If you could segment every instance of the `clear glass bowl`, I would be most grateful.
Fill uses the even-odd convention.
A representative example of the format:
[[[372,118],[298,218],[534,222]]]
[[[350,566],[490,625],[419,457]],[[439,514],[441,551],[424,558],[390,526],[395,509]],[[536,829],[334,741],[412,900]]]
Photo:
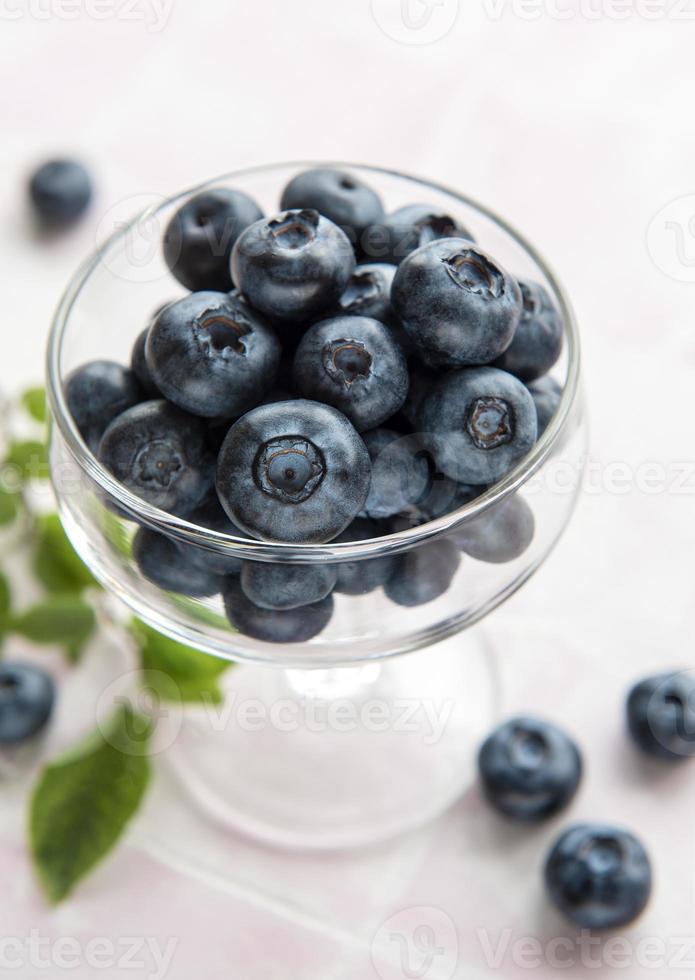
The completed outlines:
[[[475,747],[491,725],[496,693],[488,649],[477,631],[454,636],[484,617],[520,588],[549,554],[570,519],[582,475],[586,434],[579,380],[579,343],[574,316],[563,290],[543,259],[516,231],[484,207],[444,187],[385,169],[337,164],[376,187],[389,211],[412,202],[429,203],[454,217],[511,272],[544,284],[563,315],[566,336],[562,358],[552,373],[564,390],[559,408],[535,447],[505,478],[473,502],[430,523],[369,541],[299,546],[238,539],[197,526],[153,508],[115,482],[82,441],[65,403],[64,380],[73,369],[92,359],[112,359],[128,364],[133,343],[157,307],[185,293],[164,266],[161,239],[171,215],[192,195],[208,187],[230,186],[250,193],[268,213],[278,212],[281,189],[296,172],[313,165],[294,163],[255,168],[226,175],[153,207],[116,231],[74,277],[57,311],[48,346],[48,390],[52,417],[50,453],[51,471],[61,516],[71,540],[98,580],[150,625],[173,638],[223,658],[255,666],[227,674],[227,721],[196,708],[173,716],[172,731],[161,733],[174,769],[198,803],[217,819],[269,842],[300,847],[340,847],[376,841],[426,821],[452,803],[475,776]],[[362,595],[334,594],[334,611],[326,627],[305,643],[260,642],[231,627],[220,596],[199,600],[163,591],[143,577],[132,555],[133,536],[143,526],[180,542],[227,558],[301,564],[349,563],[366,580],[371,564],[389,558],[407,569],[415,555],[431,554],[435,578],[454,552],[462,559],[432,600],[414,606],[398,605],[381,587]],[[511,505],[533,515],[533,537],[523,553],[506,562],[482,561],[470,538],[482,525],[499,528],[500,510]],[[265,723],[250,729],[233,709],[252,700]],[[422,653],[381,664],[390,657],[422,649]],[[428,586],[424,574],[412,587]],[[438,710],[441,724],[431,723]]]
[[[98,579],[121,598],[146,622],[176,638],[224,658],[301,667],[340,665],[384,658],[427,646],[478,621],[519,588],[550,552],[570,517],[579,480],[584,443],[579,377],[579,345],[574,317],[562,289],[544,261],[520,235],[482,206],[435,184],[376,168],[347,166],[378,189],[389,210],[409,202],[424,201],[444,209],[472,231],[479,242],[513,273],[539,281],[547,288],[565,317],[566,337],[563,357],[554,374],[565,389],[559,410],[533,451],[503,480],[473,503],[426,525],[360,543],[297,546],[241,540],[217,533],[154,509],[116,483],[86,448],[67,410],[62,386],[67,373],[90,359],[111,358],[127,364],[134,340],[157,306],[184,293],[165,266],[160,247],[162,233],[175,210],[201,187],[177,196],[118,230],[77,274],[63,298],[52,329],[48,354],[48,382],[52,414],[51,467],[61,512],[71,538]],[[313,563],[372,562],[390,555],[402,555],[465,530],[468,523],[515,493],[532,508],[536,532],[530,545],[516,560],[498,564],[479,561],[465,553],[448,590],[428,604],[407,608],[388,599],[382,589],[360,596],[335,594],[332,619],[317,636],[305,643],[280,645],[261,642],[235,631],[228,623],[221,598],[194,599],[162,591],[142,576],[129,551],[138,524],[218,554],[259,561]],[[278,209],[279,192],[299,165],[289,164],[236,172],[202,186],[229,186],[249,192],[269,214]]]

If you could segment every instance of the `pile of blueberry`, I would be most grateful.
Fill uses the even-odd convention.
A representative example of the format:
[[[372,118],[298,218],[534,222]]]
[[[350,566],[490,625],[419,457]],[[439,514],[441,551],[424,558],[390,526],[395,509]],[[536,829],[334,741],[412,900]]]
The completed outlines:
[[[280,213],[268,219],[246,193],[222,188],[199,193],[180,208],[165,231],[163,249],[168,268],[189,294],[160,308],[136,340],[129,368],[106,360],[87,363],[66,379],[67,402],[86,443],[118,480],[151,505],[218,531],[269,541],[300,544],[366,540],[433,520],[468,503],[506,475],[530,450],[557,407],[562,390],[547,374],[562,352],[563,320],[543,286],[511,276],[451,217],[425,205],[410,205],[387,215],[376,192],[348,172],[320,168],[297,175],[282,192]],[[317,634],[330,619],[333,590],[356,594],[382,586],[393,601],[409,607],[430,601],[449,587],[463,551],[485,561],[508,561],[522,553],[533,536],[533,516],[523,501],[514,499],[454,540],[438,541],[399,559],[320,569],[294,565],[242,564],[139,531],[134,552],[143,574],[164,588],[200,597],[222,592],[232,625],[259,639],[296,643]]]
[[[648,854],[638,838],[624,829],[606,825],[585,823],[569,827],[555,842],[545,863],[545,882],[551,900],[571,921],[585,928],[602,929],[616,928],[629,924],[643,911],[651,895],[652,875]],[[532,823],[554,816],[569,804],[578,790],[583,770],[581,753],[572,739],[560,727],[537,718],[526,716],[512,719],[498,727],[481,746],[478,759],[481,786],[488,801],[500,814],[517,822]],[[669,672],[646,678],[631,689],[626,702],[627,727],[634,743],[647,757],[672,763],[695,756],[695,675],[691,672]]]

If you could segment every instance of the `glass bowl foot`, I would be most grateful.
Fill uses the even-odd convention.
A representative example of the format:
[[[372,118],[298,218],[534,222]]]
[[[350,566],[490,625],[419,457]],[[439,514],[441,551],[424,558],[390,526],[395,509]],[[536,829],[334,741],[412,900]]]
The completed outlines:
[[[224,704],[188,710],[174,721],[178,728],[165,755],[173,771],[196,803],[218,822],[271,845],[299,849],[339,849],[376,843],[420,826],[447,809],[475,779],[477,746],[493,724],[496,698],[495,674],[484,634],[478,628],[414,654],[381,664],[305,671],[249,666],[234,668],[227,676]]]

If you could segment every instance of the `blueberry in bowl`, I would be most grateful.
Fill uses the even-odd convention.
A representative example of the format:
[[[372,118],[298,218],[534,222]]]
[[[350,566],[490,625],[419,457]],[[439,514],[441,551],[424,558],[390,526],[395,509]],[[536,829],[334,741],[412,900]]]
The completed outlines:
[[[349,239],[338,226],[314,209],[287,210],[277,216],[255,222],[240,235],[233,248],[231,263],[233,279],[237,287],[256,310],[273,319],[284,322],[308,321],[327,311],[336,304],[347,285],[355,267],[355,258]]]
[[[562,386],[551,376],[547,375],[528,384],[528,389],[534,401],[537,416],[538,438],[544,433],[560,405],[562,394]]]
[[[375,557],[339,563],[336,567],[337,573],[335,592],[350,596],[361,596],[373,592],[386,585],[392,576],[396,566],[397,557],[387,555],[382,557]],[[335,543],[346,542],[358,542],[374,539],[385,533],[383,528],[377,521],[358,517],[335,539]]]
[[[280,204],[283,210],[312,209],[325,216],[344,231],[355,248],[360,249],[364,234],[371,224],[380,222],[384,215],[383,205],[378,194],[365,182],[348,172],[333,168],[315,168],[296,175],[287,185],[283,191]]]
[[[166,264],[177,280],[191,291],[216,291],[227,292],[233,289],[230,262],[232,248],[243,230],[263,217],[262,211],[253,199],[243,192],[225,188],[215,188],[196,195],[179,208],[165,230],[163,248]]]
[[[418,414],[420,435],[432,454],[438,469],[447,476],[462,483],[477,485],[493,484],[502,478],[531,450],[537,439],[537,415],[532,396],[522,382],[512,375],[494,367],[462,368],[441,376],[424,397]]]
[[[461,556],[455,544],[446,537],[419,546],[404,554],[397,556],[394,570],[384,588],[385,593],[392,602],[404,607],[416,607],[432,602],[444,594],[450,587],[461,562]]]
[[[162,400],[154,400],[141,403],[122,413],[108,426],[99,444],[98,457],[107,470],[129,490],[153,506],[170,513],[184,516],[202,504],[210,491],[214,480],[214,457],[207,447],[205,422]]]
[[[434,241],[410,253],[399,266],[393,283],[392,304],[416,351],[425,364],[435,368],[449,368],[487,364],[503,353],[512,342],[523,308],[522,294],[517,281],[498,264],[493,257],[466,239],[454,238]]]
[[[626,704],[626,710],[628,729],[634,743],[646,755],[662,760],[674,762],[695,756],[695,676],[692,671],[663,672],[642,680],[630,690]]]
[[[463,523],[453,536],[463,552],[479,561],[496,564],[511,562],[522,556],[532,544],[535,531],[535,521],[532,509],[524,499],[517,495],[511,495],[481,513]]]
[[[232,626],[244,635],[262,642],[281,644],[306,643],[322,632],[329,623],[333,614],[333,598],[330,594],[320,600],[293,608],[277,609],[266,608],[255,604],[245,594],[237,577],[231,577],[226,580],[223,590],[223,597],[227,616]]]
[[[145,349],[147,366],[154,384],[168,400],[191,414],[211,418],[236,418],[260,402],[275,380],[280,360],[280,344],[274,332],[259,314],[255,313],[238,293],[203,291],[194,293],[165,307],[156,317],[148,332]]]
[[[134,537],[132,547],[133,558],[144,578],[161,589],[193,598],[206,598],[219,594],[222,588],[222,577],[192,561],[190,546],[182,545],[171,538],[149,528],[140,527]]]
[[[431,469],[429,457],[416,436],[405,436],[385,428],[377,428],[364,433],[363,438],[371,459],[371,481],[369,493],[364,506],[363,516],[378,519],[387,518],[410,511],[427,495],[431,482]]]
[[[533,381],[545,375],[555,365],[562,351],[564,332],[564,325],[561,317],[544,287],[537,283],[519,279],[518,283],[523,296],[523,311],[511,344],[496,361],[494,365],[515,375],[525,382]]]
[[[115,417],[144,400],[146,395],[138,379],[133,371],[113,361],[99,360],[89,362],[71,372],[65,382],[65,394],[68,407],[84,441],[92,452],[96,452],[103,433]]]
[[[579,824],[564,831],[551,850],[545,865],[545,883],[551,901],[571,922],[584,928],[599,930],[617,929],[631,924],[646,907],[651,893],[652,879],[650,860],[642,843],[631,833],[620,828],[598,824]]]
[[[338,301],[334,315],[370,317],[390,325],[396,322],[391,303],[391,290],[395,272],[394,266],[377,262],[357,265],[344,291]]]
[[[404,206],[387,215],[381,224],[368,229],[364,237],[364,252],[370,259],[397,265],[412,252],[434,241],[449,238],[465,239],[473,242],[474,238],[468,230],[443,210],[424,204],[418,203]]]
[[[312,401],[300,399],[261,406],[246,414],[231,427],[219,453],[216,484],[220,501],[231,520],[250,535],[264,540],[300,543],[320,543],[330,541],[346,528],[363,508],[369,488],[371,465],[365,444],[346,417],[331,407]]]
[[[478,769],[484,794],[492,806],[504,816],[519,822],[535,822],[551,817],[567,806],[576,793],[582,776],[582,757],[574,741],[559,727],[538,718],[524,716],[509,720],[494,730],[483,743],[478,756]]]
[[[407,395],[409,380],[406,359],[397,341],[387,327],[378,320],[361,316],[344,316],[321,321],[306,331],[296,351],[293,369],[294,387],[304,397],[332,405],[348,417],[359,432],[376,427],[396,413],[403,404]]]
[[[273,610],[286,610],[297,609],[320,602],[332,593],[337,580],[337,567],[328,563],[313,565],[246,561],[242,568],[240,582],[242,590],[248,599],[261,608]]]

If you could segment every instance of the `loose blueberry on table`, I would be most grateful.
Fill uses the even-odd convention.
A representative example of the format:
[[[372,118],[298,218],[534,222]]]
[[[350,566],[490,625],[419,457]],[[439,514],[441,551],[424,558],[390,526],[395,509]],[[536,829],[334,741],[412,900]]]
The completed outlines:
[[[93,195],[92,180],[86,168],[79,162],[67,159],[50,160],[40,166],[31,176],[29,184],[29,194],[32,207],[40,224],[48,230],[60,230],[71,226],[83,215],[90,203]]]
[[[627,925],[634,921],[646,907],[651,891],[652,878],[649,858],[641,842],[632,834],[622,829],[602,825],[582,824],[570,828],[561,835],[550,852],[545,868],[545,881],[549,896],[556,907],[572,922],[582,927],[596,930],[615,929]]]
[[[557,726],[536,718],[519,717],[502,724],[487,739],[479,751],[478,764],[483,790],[488,800],[497,811],[512,819],[523,822],[539,821],[555,814],[565,807],[576,793],[582,775],[582,759],[578,748],[571,738]]]
[[[695,676],[692,671],[683,671],[660,674],[644,679],[633,687],[628,696],[626,708],[629,731],[635,743],[644,754],[668,761],[677,761],[695,756]]]
[[[27,663],[7,663],[0,664],[0,748],[21,744],[41,732],[45,727],[52,713],[55,695],[53,680],[42,669]]]
[[[201,527],[201,543],[187,543],[141,528],[134,539],[134,558],[144,578],[165,590],[199,598],[221,593],[230,622],[237,630],[264,642],[301,643],[319,634],[332,618],[333,594],[356,597],[377,589],[406,609],[436,600],[450,588],[462,559],[495,563],[513,561],[529,547],[534,533],[533,512],[520,497],[510,497],[460,525],[456,533],[386,557],[291,564],[244,560],[203,539],[211,532],[233,538],[299,545],[362,542],[438,520],[470,503],[509,473],[531,449],[560,404],[561,388],[547,373],[561,354],[563,318],[542,284],[514,278],[454,216],[424,202],[401,206],[387,215],[378,193],[354,175],[328,166],[297,174],[282,191],[279,214],[266,216],[246,193],[222,187],[196,194],[177,209],[164,235],[164,258],[175,279],[190,292],[161,306],[141,327],[130,352],[130,369],[102,359],[76,368],[66,381],[66,398],[84,442],[118,481],[146,502]]]

